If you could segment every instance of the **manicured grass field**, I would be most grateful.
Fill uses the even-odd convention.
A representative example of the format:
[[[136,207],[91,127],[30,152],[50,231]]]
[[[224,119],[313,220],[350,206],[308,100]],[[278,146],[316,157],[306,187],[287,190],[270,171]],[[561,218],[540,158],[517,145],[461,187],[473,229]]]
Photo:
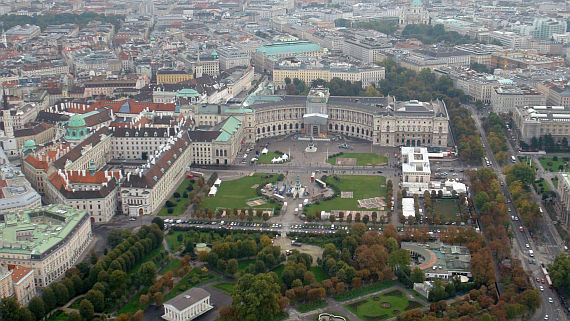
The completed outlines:
[[[118,312],[119,314],[126,313],[134,313],[140,309],[141,309],[145,310],[146,306],[141,306],[140,301],[139,303],[140,297],[143,293],[147,293],[148,289],[148,287],[144,287],[141,291],[137,292],[128,302],[128,303],[121,308]]]
[[[173,272],[178,269],[181,265],[181,260],[176,258],[171,261],[161,270],[160,270],[159,274],[162,275],[168,272],[169,271],[173,271]]]
[[[529,158],[525,156],[519,156],[518,158],[521,163],[525,163],[525,164],[529,165]],[[532,168],[536,168],[536,165],[533,159],[532,161],[531,159],[530,163],[530,167]]]
[[[375,295],[362,300],[347,304],[345,307],[355,314],[364,321],[379,321],[388,319],[394,317],[402,312],[423,306],[424,305],[416,301],[410,301],[402,291],[398,289],[386,293]]]
[[[328,184],[333,184],[337,186],[340,191],[348,192],[353,191],[353,198],[341,198],[340,195],[333,199],[325,201],[322,201],[318,204],[312,204],[307,207],[307,213],[325,210],[325,211],[338,210],[359,210],[358,204],[357,200],[375,197],[385,197],[386,193],[386,178],[383,176],[371,175],[367,176],[361,175],[342,175],[336,176],[327,176],[325,182]],[[335,179],[337,176],[339,180]]]
[[[545,179],[541,177],[539,180],[534,182],[534,187],[537,193],[550,192],[551,192],[551,190]]]
[[[195,189],[197,188],[196,181],[186,178],[177,189],[175,193],[177,193],[181,196],[178,199],[173,196],[168,200],[176,205],[173,208],[173,213],[169,214],[168,212],[168,208],[165,206],[159,211],[158,216],[177,216],[182,215],[191,203],[191,199],[188,197],[183,197],[184,193],[190,193],[185,189],[192,184]]]
[[[234,289],[236,284],[231,282],[220,282],[212,285],[212,287],[216,288],[229,295],[231,295]]]
[[[373,153],[345,153],[338,156],[328,158],[326,162],[333,165],[337,165],[337,158],[356,158],[356,166],[378,165],[387,164],[388,160],[385,156]]]
[[[355,289],[350,290],[343,293],[335,295],[334,298],[337,301],[341,302],[356,298],[367,294],[375,292],[394,286],[397,282],[390,280],[381,281],[374,283]]]
[[[175,285],[173,289],[167,294],[163,297],[163,302],[165,302],[189,289],[192,287],[198,286],[200,284],[220,278],[221,277],[210,272],[204,272],[200,271],[200,268],[194,268],[179,281]]]
[[[433,199],[434,209],[433,211],[434,217],[440,217],[441,223],[450,222],[462,222],[463,220],[461,216],[456,215],[461,212],[458,206],[458,199]]]
[[[180,250],[181,250],[184,245],[184,241],[178,241],[178,236],[183,234],[184,236],[185,232],[179,231],[175,231],[171,230],[166,236],[166,240],[169,248],[172,252],[176,252]]]
[[[229,181],[223,181],[215,197],[206,197],[200,207],[214,210],[219,207],[224,208],[236,209],[251,208],[246,203],[246,201],[260,197],[256,193],[256,189],[251,187],[257,184],[262,186],[268,183],[275,183],[278,176],[277,174],[271,174],[257,173],[252,176],[248,176]],[[253,208],[274,208],[278,204],[268,202],[264,204]]]
[[[304,313],[315,310],[321,308],[323,308],[327,306],[327,301],[325,300],[317,300],[319,301],[309,302],[305,303],[298,306],[296,308],[299,312]]]
[[[242,260],[238,261],[238,272],[242,272],[246,269],[249,264],[255,264],[256,260],[254,259],[250,259],[246,260]]]
[[[44,320],[49,321],[67,321],[69,317],[66,313],[61,310],[57,310],[48,318]]]
[[[257,163],[260,164],[272,164],[272,159],[277,158],[279,158],[284,153],[272,151],[274,152],[268,152],[268,153],[264,155],[260,155],[258,160]],[[289,158],[286,162],[290,160]]]
[[[555,161],[553,157],[549,157],[547,158],[540,158],[540,162],[544,169],[553,172],[567,171],[569,169],[566,165],[567,162],[568,164],[568,158],[561,157],[557,157]],[[559,167],[562,166],[562,169]]]
[[[317,282],[321,282],[326,279],[327,279],[326,273],[324,271],[320,266],[311,266],[309,270],[313,273]]]
[[[556,188],[558,188],[558,177],[553,177],[551,180],[553,184],[555,187]]]

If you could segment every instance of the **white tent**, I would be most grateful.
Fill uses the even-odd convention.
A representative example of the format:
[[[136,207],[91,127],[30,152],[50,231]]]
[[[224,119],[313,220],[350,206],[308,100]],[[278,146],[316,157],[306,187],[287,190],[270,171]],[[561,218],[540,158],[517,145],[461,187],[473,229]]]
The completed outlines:
[[[402,198],[402,204],[403,214],[406,218],[411,216],[415,216],[414,201],[414,199],[412,198]]]
[[[212,197],[216,195],[217,194],[217,190],[218,190],[216,186],[212,186],[208,194],[208,196]]]
[[[261,152],[262,155],[264,155],[268,153],[268,149],[266,148],[264,148]]]
[[[290,157],[286,154],[284,154],[280,157],[284,160],[286,160]]]
[[[220,186],[222,182],[220,178],[217,178],[215,182],[214,183],[214,187],[218,187]]]

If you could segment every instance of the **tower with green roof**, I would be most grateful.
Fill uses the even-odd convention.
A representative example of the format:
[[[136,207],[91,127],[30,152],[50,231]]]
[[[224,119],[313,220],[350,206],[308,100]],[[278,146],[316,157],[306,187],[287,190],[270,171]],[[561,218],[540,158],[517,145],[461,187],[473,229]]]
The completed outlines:
[[[65,138],[70,141],[81,141],[89,135],[89,130],[86,125],[85,121],[81,115],[72,115],[67,122],[67,129],[66,133]]]

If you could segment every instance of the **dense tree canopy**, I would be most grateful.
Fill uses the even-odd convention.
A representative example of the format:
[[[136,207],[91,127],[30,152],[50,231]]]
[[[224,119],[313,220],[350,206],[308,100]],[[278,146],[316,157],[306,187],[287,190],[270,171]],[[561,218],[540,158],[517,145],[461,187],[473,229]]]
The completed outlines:
[[[409,38],[415,38],[426,44],[432,44],[442,42],[444,42],[448,45],[452,46],[460,44],[477,42],[468,36],[462,35],[454,31],[445,31],[444,26],[441,24],[432,25],[418,24],[410,24],[406,26],[402,32],[402,36]]]
[[[570,291],[570,257],[564,253],[557,255],[554,261],[549,267],[549,269],[552,279],[553,284],[555,287],[564,289],[566,291]]]

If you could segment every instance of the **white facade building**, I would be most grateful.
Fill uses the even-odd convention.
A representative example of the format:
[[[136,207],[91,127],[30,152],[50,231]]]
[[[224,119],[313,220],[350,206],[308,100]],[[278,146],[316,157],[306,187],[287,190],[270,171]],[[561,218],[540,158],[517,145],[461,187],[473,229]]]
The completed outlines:
[[[211,304],[210,299],[210,294],[206,291],[200,288],[192,288],[164,303],[164,314],[162,318],[169,321],[187,321],[192,320],[214,308]]]
[[[425,147],[401,147],[402,177],[402,187],[407,188],[411,192],[419,192],[423,193],[429,187],[431,172],[427,148]]]

